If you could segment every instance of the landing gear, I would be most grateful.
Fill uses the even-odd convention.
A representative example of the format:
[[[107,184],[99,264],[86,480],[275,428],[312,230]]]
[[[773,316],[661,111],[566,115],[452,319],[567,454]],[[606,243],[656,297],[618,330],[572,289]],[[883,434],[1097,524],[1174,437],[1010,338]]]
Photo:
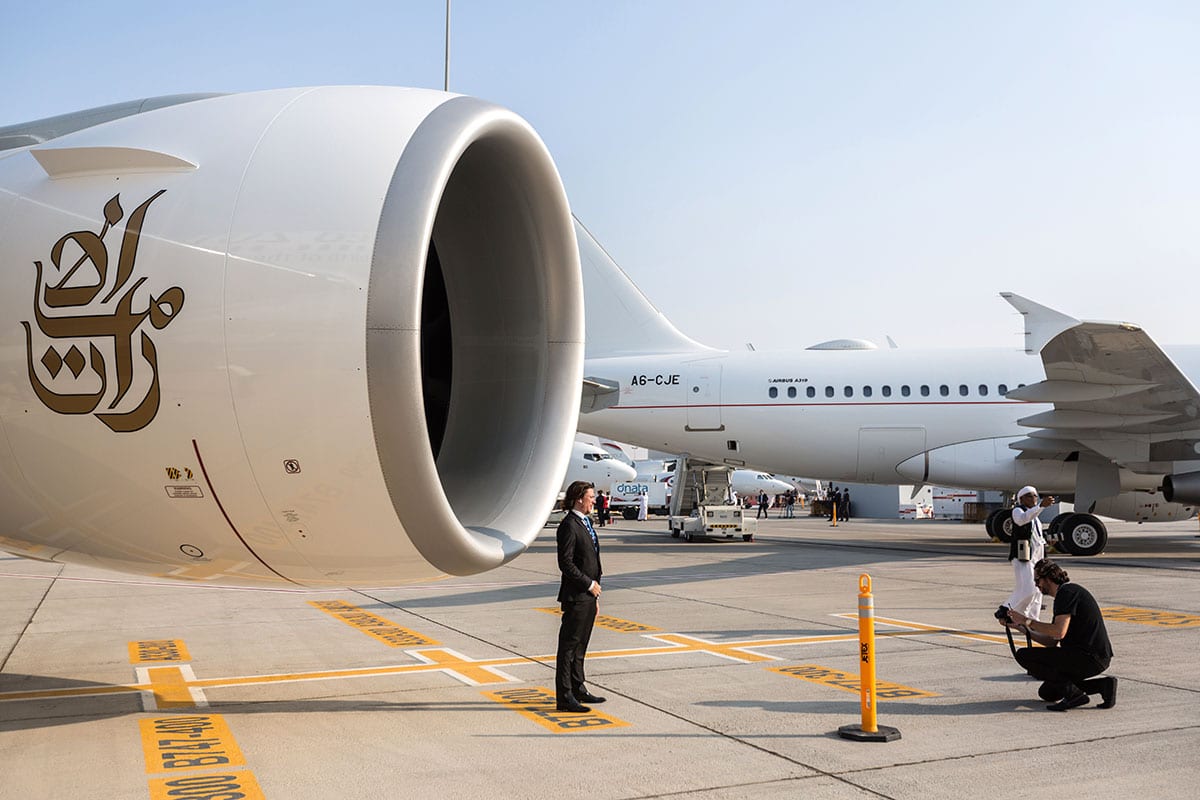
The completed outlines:
[[[1070,514],[1061,524],[1057,545],[1071,555],[1082,556],[1095,556],[1103,552],[1107,543],[1107,531],[1103,523],[1094,515],[1082,513]],[[1051,531],[1055,523],[1060,522],[1062,515],[1051,522]]]
[[[985,522],[985,529],[988,537],[1008,544],[1012,538],[1012,531],[1013,525],[1011,509],[999,509],[990,513]]]

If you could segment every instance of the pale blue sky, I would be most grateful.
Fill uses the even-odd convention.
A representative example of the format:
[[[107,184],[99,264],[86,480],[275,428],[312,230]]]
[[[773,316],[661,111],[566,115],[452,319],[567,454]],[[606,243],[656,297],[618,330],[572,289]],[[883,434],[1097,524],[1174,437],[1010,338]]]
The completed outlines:
[[[800,347],[834,337],[895,338],[901,346],[974,345],[1019,346],[1020,318],[996,294],[1009,289],[1078,317],[1135,321],[1164,343],[1200,342],[1192,292],[1200,283],[1200,5],[1183,2],[667,2],[581,2],[454,0],[450,88],[513,108],[534,124],[557,161],[575,211],[647,294],[684,332],[716,346]],[[389,2],[101,3],[71,2],[9,6],[0,29],[0,125],[146,96],[198,91],[235,91],[322,84],[386,84],[441,88],[444,5],[430,0]]]

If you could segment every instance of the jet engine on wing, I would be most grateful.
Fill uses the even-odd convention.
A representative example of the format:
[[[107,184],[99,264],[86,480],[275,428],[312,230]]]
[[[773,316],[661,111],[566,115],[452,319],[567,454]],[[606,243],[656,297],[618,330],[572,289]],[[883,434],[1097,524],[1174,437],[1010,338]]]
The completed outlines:
[[[1200,472],[1188,472],[1164,476],[1162,488],[1163,495],[1166,500],[1187,503],[1200,503]]]
[[[579,408],[583,347],[583,297],[576,241],[564,189],[545,147],[527,123],[509,111],[466,96],[384,87],[326,87],[210,97],[92,125],[44,142],[7,129],[0,160],[0,549],[47,560],[88,563],[135,573],[210,582],[361,586],[480,572],[515,558],[539,532],[566,467]]]

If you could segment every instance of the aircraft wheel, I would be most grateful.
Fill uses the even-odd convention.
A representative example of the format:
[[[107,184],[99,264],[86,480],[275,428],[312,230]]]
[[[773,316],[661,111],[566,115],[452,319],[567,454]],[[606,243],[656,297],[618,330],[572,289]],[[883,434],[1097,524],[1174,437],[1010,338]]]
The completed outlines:
[[[985,521],[985,533],[990,540],[999,541],[999,536],[995,531],[997,519],[1005,512],[1005,509],[996,509],[989,513]]]
[[[1048,549],[1054,552],[1066,552],[1065,546],[1060,545],[1062,534],[1063,525],[1068,518],[1072,516],[1075,512],[1063,512],[1054,517],[1046,528],[1046,540]]]
[[[1070,554],[1078,556],[1095,556],[1103,552],[1107,543],[1107,530],[1101,521],[1096,517],[1090,514],[1072,514],[1062,525],[1062,534],[1058,543]]]
[[[998,515],[993,525],[993,532],[1000,542],[1007,544],[1011,542],[1013,537],[1013,529],[1014,525],[1011,513],[1011,509],[1004,509],[1000,515]]]

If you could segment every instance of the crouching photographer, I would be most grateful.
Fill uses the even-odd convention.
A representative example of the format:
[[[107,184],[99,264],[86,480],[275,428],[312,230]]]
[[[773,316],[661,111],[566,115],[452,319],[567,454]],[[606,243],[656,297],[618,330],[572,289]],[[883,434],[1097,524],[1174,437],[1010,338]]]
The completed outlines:
[[[1116,702],[1117,678],[1110,676],[1092,678],[1108,669],[1113,653],[1099,607],[1092,594],[1080,585],[1069,583],[1068,573],[1049,559],[1041,559],[1034,567],[1034,583],[1040,592],[1054,598],[1052,622],[1040,622],[1014,610],[1008,611],[1008,624],[1024,630],[1043,648],[1027,647],[1016,650],[1016,660],[1034,677],[1043,681],[1038,693],[1041,698],[1051,702],[1047,709],[1062,712],[1089,703],[1089,695],[1101,694],[1100,708],[1112,708]]]

